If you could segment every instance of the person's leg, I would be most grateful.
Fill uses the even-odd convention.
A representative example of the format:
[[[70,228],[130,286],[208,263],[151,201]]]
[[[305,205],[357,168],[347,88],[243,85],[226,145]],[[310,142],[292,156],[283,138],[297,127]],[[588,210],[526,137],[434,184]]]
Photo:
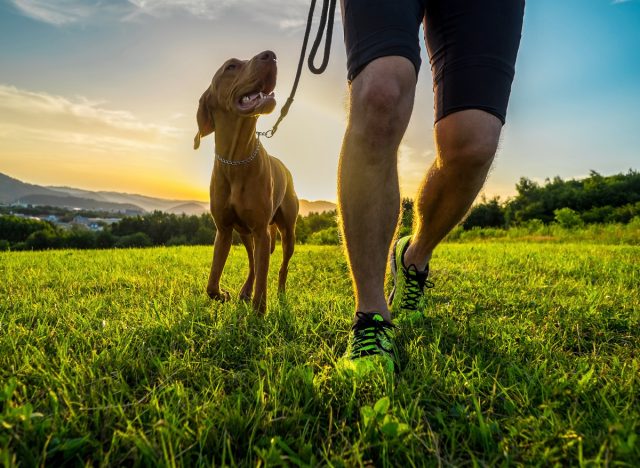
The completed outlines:
[[[338,200],[342,231],[354,284],[357,312],[379,312],[387,321],[391,320],[384,292],[384,280],[388,252],[397,224],[400,203],[397,168],[397,151],[412,112],[416,81],[416,70],[414,64],[404,57],[392,56],[377,59],[369,63],[351,83],[349,119],[341,151],[338,176]]]
[[[418,192],[415,205],[415,220],[413,236],[404,256],[404,266],[415,265],[418,270],[425,270],[433,250],[452,228],[460,222],[470,207],[483,185],[497,149],[502,123],[496,116],[482,110],[470,109],[450,114],[437,122],[435,127],[436,159],[427,174]]]
[[[505,121],[511,86],[515,72],[515,63],[520,41],[524,10],[524,0],[458,0],[426,2],[425,37],[431,62],[434,85],[436,160],[427,173],[416,200],[416,221],[411,242],[405,253],[404,262],[406,266],[413,264],[420,270],[425,268],[434,248],[464,216],[484,183],[496,151],[502,126]]]

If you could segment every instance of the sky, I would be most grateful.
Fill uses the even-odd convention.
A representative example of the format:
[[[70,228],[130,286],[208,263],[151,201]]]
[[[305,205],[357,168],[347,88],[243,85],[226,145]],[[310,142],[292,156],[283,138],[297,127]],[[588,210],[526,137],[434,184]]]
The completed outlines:
[[[277,109],[272,115],[259,118],[258,129],[270,129],[291,88],[308,10],[308,0],[0,0],[0,173],[40,185],[63,185],[93,190],[113,190],[169,198],[207,200],[214,150],[213,137],[203,139],[201,149],[193,151],[198,99],[217,69],[228,57],[248,58],[268,48],[278,55]],[[482,194],[487,197],[515,195],[515,183],[523,176],[541,182],[551,177],[573,178],[587,176],[592,169],[606,175],[640,168],[640,0],[528,0],[510,105],[497,158]],[[299,197],[335,201],[338,154],[346,122],[346,63],[341,24],[338,12],[329,67],[321,77],[304,72],[294,105],[275,137],[263,145],[290,168]],[[422,63],[413,115],[399,152],[401,193],[411,197],[434,157],[432,82],[422,38]]]

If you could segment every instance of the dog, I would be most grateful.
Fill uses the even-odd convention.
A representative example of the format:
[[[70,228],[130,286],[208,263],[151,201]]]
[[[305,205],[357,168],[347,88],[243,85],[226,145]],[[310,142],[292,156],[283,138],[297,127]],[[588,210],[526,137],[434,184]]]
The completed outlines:
[[[198,128],[194,141],[194,150],[199,148],[201,138],[215,132],[215,161],[210,183],[210,208],[217,230],[214,243],[213,260],[206,290],[211,299],[226,301],[230,299],[230,294],[220,288],[220,279],[230,250],[233,230],[238,232],[247,252],[249,261],[249,273],[240,293],[240,299],[252,302],[254,309],[265,314],[267,301],[267,277],[271,252],[275,250],[276,230],[280,232],[283,250],[283,258],[279,273],[278,289],[281,294],[285,291],[289,262],[294,252],[296,223],[299,209],[299,202],[295,191],[291,174],[281,161],[267,153],[256,134],[256,125],[259,115],[271,113],[276,105],[274,92],[277,74],[276,53],[267,50],[258,54],[249,60],[229,59],[217,70],[209,86],[200,97],[196,117]]]

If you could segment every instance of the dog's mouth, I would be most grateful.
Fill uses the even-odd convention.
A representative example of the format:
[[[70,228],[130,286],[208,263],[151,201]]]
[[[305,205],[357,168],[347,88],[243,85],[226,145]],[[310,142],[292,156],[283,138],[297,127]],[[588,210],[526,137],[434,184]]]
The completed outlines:
[[[247,94],[242,95],[237,102],[238,109],[242,112],[248,112],[252,111],[256,109],[262,105],[272,101],[275,102],[275,94],[273,91],[269,92],[259,91],[254,91]]]

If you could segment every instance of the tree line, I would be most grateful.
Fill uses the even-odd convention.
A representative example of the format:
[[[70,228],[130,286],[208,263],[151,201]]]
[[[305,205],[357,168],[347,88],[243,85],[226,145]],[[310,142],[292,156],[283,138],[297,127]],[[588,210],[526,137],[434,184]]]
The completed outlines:
[[[213,245],[216,229],[212,218],[209,214],[195,215],[177,215],[156,211],[150,214],[125,217],[110,225],[102,224],[100,231],[92,231],[83,226],[76,225],[66,229],[48,221],[12,215],[0,215],[0,250],[38,250],[68,248],[84,249],[99,248],[118,248],[185,245]],[[297,239],[299,243],[338,244],[337,232],[336,211],[321,213],[312,213],[304,217],[300,216],[296,228]],[[239,236],[235,232],[233,240],[236,245],[241,243]],[[57,212],[64,217],[65,213]]]
[[[603,176],[593,170],[587,178],[579,180],[566,180],[556,177],[541,184],[524,177],[516,184],[517,196],[502,202],[497,197],[489,200],[483,199],[470,210],[458,229],[469,230],[476,228],[510,228],[534,224],[547,225],[556,224],[564,228],[572,228],[593,224],[627,223],[640,218],[640,173],[630,169],[626,174]],[[157,211],[150,214],[126,217],[95,232],[79,226],[66,230],[49,222],[9,215],[0,215],[0,250],[39,250],[57,248],[116,248],[181,245],[212,245],[215,234],[215,225],[210,215],[176,215]],[[296,229],[297,243],[336,245],[340,243],[336,211],[314,213],[298,218]],[[402,200],[399,235],[411,233],[413,218],[413,200],[406,198]],[[234,243],[240,244],[240,237],[234,232]],[[61,216],[71,216],[58,209]]]
[[[461,226],[466,230],[476,227],[490,227],[507,228],[522,225],[537,220],[545,224],[556,223],[568,228],[591,224],[628,223],[635,217],[640,216],[640,173],[630,169],[626,174],[622,173],[610,176],[603,176],[593,170],[587,178],[576,180],[564,180],[559,177],[546,180],[543,185],[523,177],[516,185],[517,195],[503,203],[497,198],[482,201],[471,209]]]

